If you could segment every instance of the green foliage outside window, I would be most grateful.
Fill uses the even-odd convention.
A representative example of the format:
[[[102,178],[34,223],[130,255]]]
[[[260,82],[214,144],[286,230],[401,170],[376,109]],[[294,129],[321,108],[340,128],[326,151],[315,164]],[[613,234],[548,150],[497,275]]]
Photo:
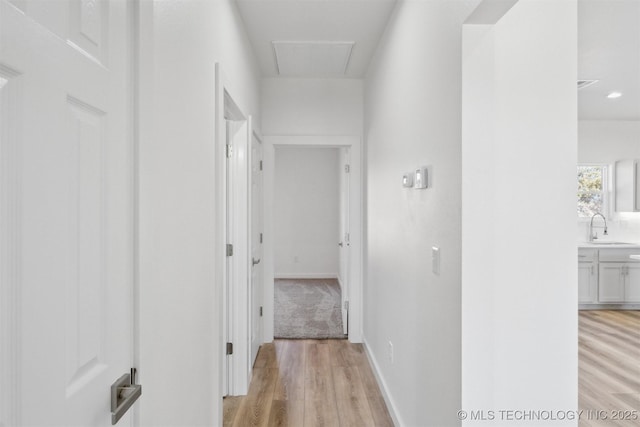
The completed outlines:
[[[578,187],[577,196],[578,204],[578,217],[590,217],[596,213],[604,213],[604,179],[605,167],[601,166],[578,166]]]

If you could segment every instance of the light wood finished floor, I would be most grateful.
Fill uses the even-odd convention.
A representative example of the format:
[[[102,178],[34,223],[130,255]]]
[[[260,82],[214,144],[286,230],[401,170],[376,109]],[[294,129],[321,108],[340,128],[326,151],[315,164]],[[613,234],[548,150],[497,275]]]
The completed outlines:
[[[277,340],[272,344],[265,344],[261,348],[256,361],[248,395],[239,397],[228,397],[224,399],[224,426],[244,427],[255,426],[289,426],[298,427],[317,426],[336,427],[340,426],[377,427],[394,426],[361,344],[352,344],[345,340]]]
[[[600,310],[586,311],[582,310],[579,315],[579,408],[584,411],[580,419],[580,427],[589,427],[640,426],[640,311],[618,311]],[[608,416],[606,420],[598,420],[598,411]],[[621,415],[628,420],[614,420],[615,415]]]

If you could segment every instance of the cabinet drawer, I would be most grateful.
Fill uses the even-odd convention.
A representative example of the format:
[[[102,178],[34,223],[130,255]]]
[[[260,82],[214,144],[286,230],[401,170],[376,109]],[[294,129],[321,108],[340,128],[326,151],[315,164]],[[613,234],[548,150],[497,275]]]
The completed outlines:
[[[597,255],[598,253],[596,249],[580,248],[578,250],[578,261],[581,262],[589,262],[596,261],[597,259]]]
[[[630,258],[631,255],[635,255],[640,254],[640,248],[634,249],[630,249],[613,248],[609,249],[599,249],[599,258],[600,262],[640,262],[640,260],[634,260]]]

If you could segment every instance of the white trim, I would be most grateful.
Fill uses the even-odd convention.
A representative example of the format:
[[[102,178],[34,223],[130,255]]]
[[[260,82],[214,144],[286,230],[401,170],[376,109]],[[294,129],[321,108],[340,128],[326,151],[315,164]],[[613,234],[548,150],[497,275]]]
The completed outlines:
[[[20,373],[21,369],[20,338],[21,277],[20,266],[21,193],[20,168],[21,163],[19,126],[21,117],[16,117],[21,110],[21,97],[22,87],[19,73],[0,63],[0,77],[7,80],[2,90],[7,94],[4,102],[0,99],[0,116],[5,112],[8,126],[0,128],[0,199],[0,340],[3,344],[0,348],[0,425],[19,425],[21,401]]]
[[[282,274],[280,273],[276,275],[275,274],[274,279],[335,279],[339,280],[337,274],[333,273],[284,273]]]
[[[399,411],[397,410],[397,406],[388,389],[388,387],[380,370],[378,363],[370,350],[367,340],[363,336],[363,346],[367,357],[381,392],[389,413],[395,426],[400,427],[405,425],[402,421],[399,415]]]
[[[363,271],[364,229],[364,177],[363,172],[364,168],[363,155],[364,149],[361,137],[350,135],[265,135],[263,139],[265,168],[264,183],[264,224],[265,234],[264,257],[265,261],[264,272],[264,342],[271,342],[274,337],[274,310],[273,306],[275,274],[274,270],[273,223],[273,190],[274,180],[275,146],[349,147],[351,155],[350,204],[350,222],[351,254],[349,272],[351,279],[349,283],[349,329],[348,333],[349,341],[355,343],[362,342],[363,313],[362,306]]]
[[[250,136],[252,135],[251,118],[241,106],[221,68],[220,64],[216,64],[216,163],[217,182],[216,201],[216,247],[216,303],[220,318],[219,353],[220,358],[219,369],[221,379],[226,378],[225,359],[229,366],[230,377],[228,387],[228,395],[243,395],[247,393],[251,377],[248,287],[251,267],[249,248],[249,206],[250,192],[247,185],[250,181],[249,150]],[[227,202],[227,158],[226,154],[227,132],[225,113],[232,115],[232,120],[241,123],[232,143],[234,152],[228,164],[233,178],[230,194],[231,199]],[[229,325],[225,311],[227,268],[230,261],[231,281],[229,303],[232,321]],[[224,345],[228,338],[234,347],[233,355],[227,358]],[[226,243],[234,244],[234,256],[228,261],[226,254]],[[229,202],[234,220],[227,224],[227,207]],[[224,381],[220,381],[220,395],[225,396]],[[231,231],[232,241],[227,241],[227,231]]]

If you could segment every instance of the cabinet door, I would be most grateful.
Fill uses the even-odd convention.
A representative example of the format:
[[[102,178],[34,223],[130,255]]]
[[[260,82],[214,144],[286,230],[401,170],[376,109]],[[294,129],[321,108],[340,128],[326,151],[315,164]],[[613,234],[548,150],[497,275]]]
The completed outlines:
[[[640,185],[639,183],[640,177],[638,173],[638,160],[632,159],[617,161],[615,165],[615,208],[617,212],[636,212],[640,210]]]
[[[600,263],[599,270],[599,281],[598,298],[600,303],[624,302],[625,285],[625,277],[623,274],[623,267],[627,264],[621,263]]]
[[[597,271],[595,265],[592,263],[580,262],[578,270],[578,301],[580,304],[597,303],[597,289],[596,285],[597,281]]]
[[[627,263],[625,270],[625,302],[640,302],[640,263]]]

